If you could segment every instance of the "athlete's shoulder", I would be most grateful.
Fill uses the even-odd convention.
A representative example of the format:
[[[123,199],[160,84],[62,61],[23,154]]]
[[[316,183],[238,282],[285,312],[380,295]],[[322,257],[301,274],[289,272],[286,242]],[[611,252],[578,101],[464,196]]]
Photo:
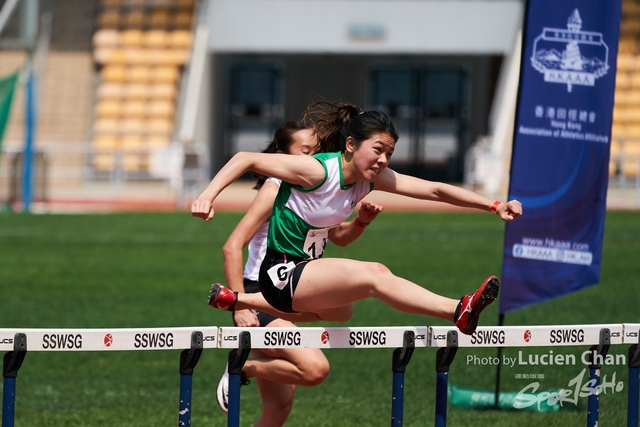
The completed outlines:
[[[323,162],[340,156],[341,152],[325,152],[323,153],[317,153],[313,155],[313,157]]]

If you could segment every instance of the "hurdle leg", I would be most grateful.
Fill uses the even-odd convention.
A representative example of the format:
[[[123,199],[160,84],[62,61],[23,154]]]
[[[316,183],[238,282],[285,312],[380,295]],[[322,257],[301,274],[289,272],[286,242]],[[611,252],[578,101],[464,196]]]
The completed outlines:
[[[638,412],[640,380],[640,345],[634,344],[629,348],[628,355],[628,371],[629,375],[628,398],[628,406],[627,427],[638,427]]]
[[[180,390],[178,426],[190,426],[191,418],[191,406],[192,384],[192,379],[193,371],[199,360],[203,349],[203,336],[202,332],[194,331],[191,336],[191,347],[182,351],[180,355]]]
[[[240,427],[240,397],[241,377],[242,369],[249,355],[251,348],[251,337],[249,331],[244,331],[239,334],[239,347],[230,351],[228,357],[229,386],[228,405],[228,410],[227,427]]]
[[[436,395],[435,418],[435,427],[446,427],[447,405],[448,381],[448,373],[450,365],[455,357],[458,347],[458,338],[457,331],[449,331],[447,334],[447,346],[438,350],[436,356],[436,371],[437,375],[436,382]]]
[[[602,362],[608,351],[610,344],[610,331],[607,327],[600,330],[600,342],[598,345],[590,347],[589,360],[589,377],[593,388],[598,388],[600,384],[600,371]],[[590,394],[588,397],[587,427],[597,427],[598,423],[599,409],[599,394]]]
[[[16,384],[17,374],[25,358],[27,349],[26,340],[26,334],[19,333],[14,335],[14,350],[5,354],[3,360],[3,395],[2,418],[2,427],[13,427],[15,419],[15,408]]]
[[[392,401],[391,427],[402,427],[403,419],[404,387],[404,375],[405,369],[410,360],[415,348],[415,333],[412,331],[405,331],[403,339],[403,347],[395,349],[393,353],[392,366],[393,378]]]

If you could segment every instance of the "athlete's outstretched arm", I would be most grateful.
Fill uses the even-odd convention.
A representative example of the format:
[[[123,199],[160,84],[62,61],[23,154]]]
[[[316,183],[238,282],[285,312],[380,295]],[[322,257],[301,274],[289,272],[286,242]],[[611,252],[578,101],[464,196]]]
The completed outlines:
[[[471,191],[445,183],[429,181],[398,173],[391,169],[387,168],[382,171],[374,182],[374,189],[398,194],[418,199],[444,202],[452,205],[477,209],[491,212],[494,201]],[[508,202],[503,202],[495,207],[496,212],[503,220],[508,221],[514,220],[518,216],[522,215],[522,206],[520,202],[513,200]]]
[[[319,161],[309,156],[293,156],[284,154],[241,152],[233,156],[216,175],[207,187],[192,204],[191,208],[192,216],[201,218],[207,221],[212,220],[214,212],[211,204],[221,191],[245,173],[250,171],[266,176],[277,178],[283,181],[306,188],[319,183],[325,176],[324,168]]]

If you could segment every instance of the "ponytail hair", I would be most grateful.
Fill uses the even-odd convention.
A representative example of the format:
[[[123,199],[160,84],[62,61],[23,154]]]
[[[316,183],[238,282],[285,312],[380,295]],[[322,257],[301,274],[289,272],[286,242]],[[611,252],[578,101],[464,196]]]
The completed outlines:
[[[297,121],[288,121],[275,130],[273,138],[262,152],[263,153],[276,153],[280,151],[284,153],[288,154],[291,147],[294,142],[294,134],[300,130],[311,129],[304,121],[299,120]],[[257,179],[254,189],[260,189],[268,177],[253,172],[253,176]]]
[[[378,111],[364,111],[355,105],[346,103],[332,103],[320,100],[309,105],[303,119],[313,123],[313,129],[318,141],[318,152],[344,152],[346,148],[346,139],[351,135],[357,148],[365,140],[370,138],[377,133],[388,134],[396,143],[399,137],[392,121],[385,113]]]

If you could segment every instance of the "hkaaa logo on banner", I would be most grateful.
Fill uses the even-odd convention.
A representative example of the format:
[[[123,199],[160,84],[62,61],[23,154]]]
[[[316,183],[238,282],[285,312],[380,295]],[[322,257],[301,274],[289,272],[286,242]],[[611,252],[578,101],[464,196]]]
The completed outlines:
[[[582,21],[577,8],[568,18],[567,29],[545,27],[540,35],[535,38],[531,60],[532,67],[543,74],[545,82],[567,84],[567,91],[571,93],[572,85],[594,86],[596,79],[605,75],[609,68],[608,61],[609,49],[603,39],[602,33],[587,31],[582,31]],[[582,50],[587,50],[595,55],[587,57],[583,54]]]

